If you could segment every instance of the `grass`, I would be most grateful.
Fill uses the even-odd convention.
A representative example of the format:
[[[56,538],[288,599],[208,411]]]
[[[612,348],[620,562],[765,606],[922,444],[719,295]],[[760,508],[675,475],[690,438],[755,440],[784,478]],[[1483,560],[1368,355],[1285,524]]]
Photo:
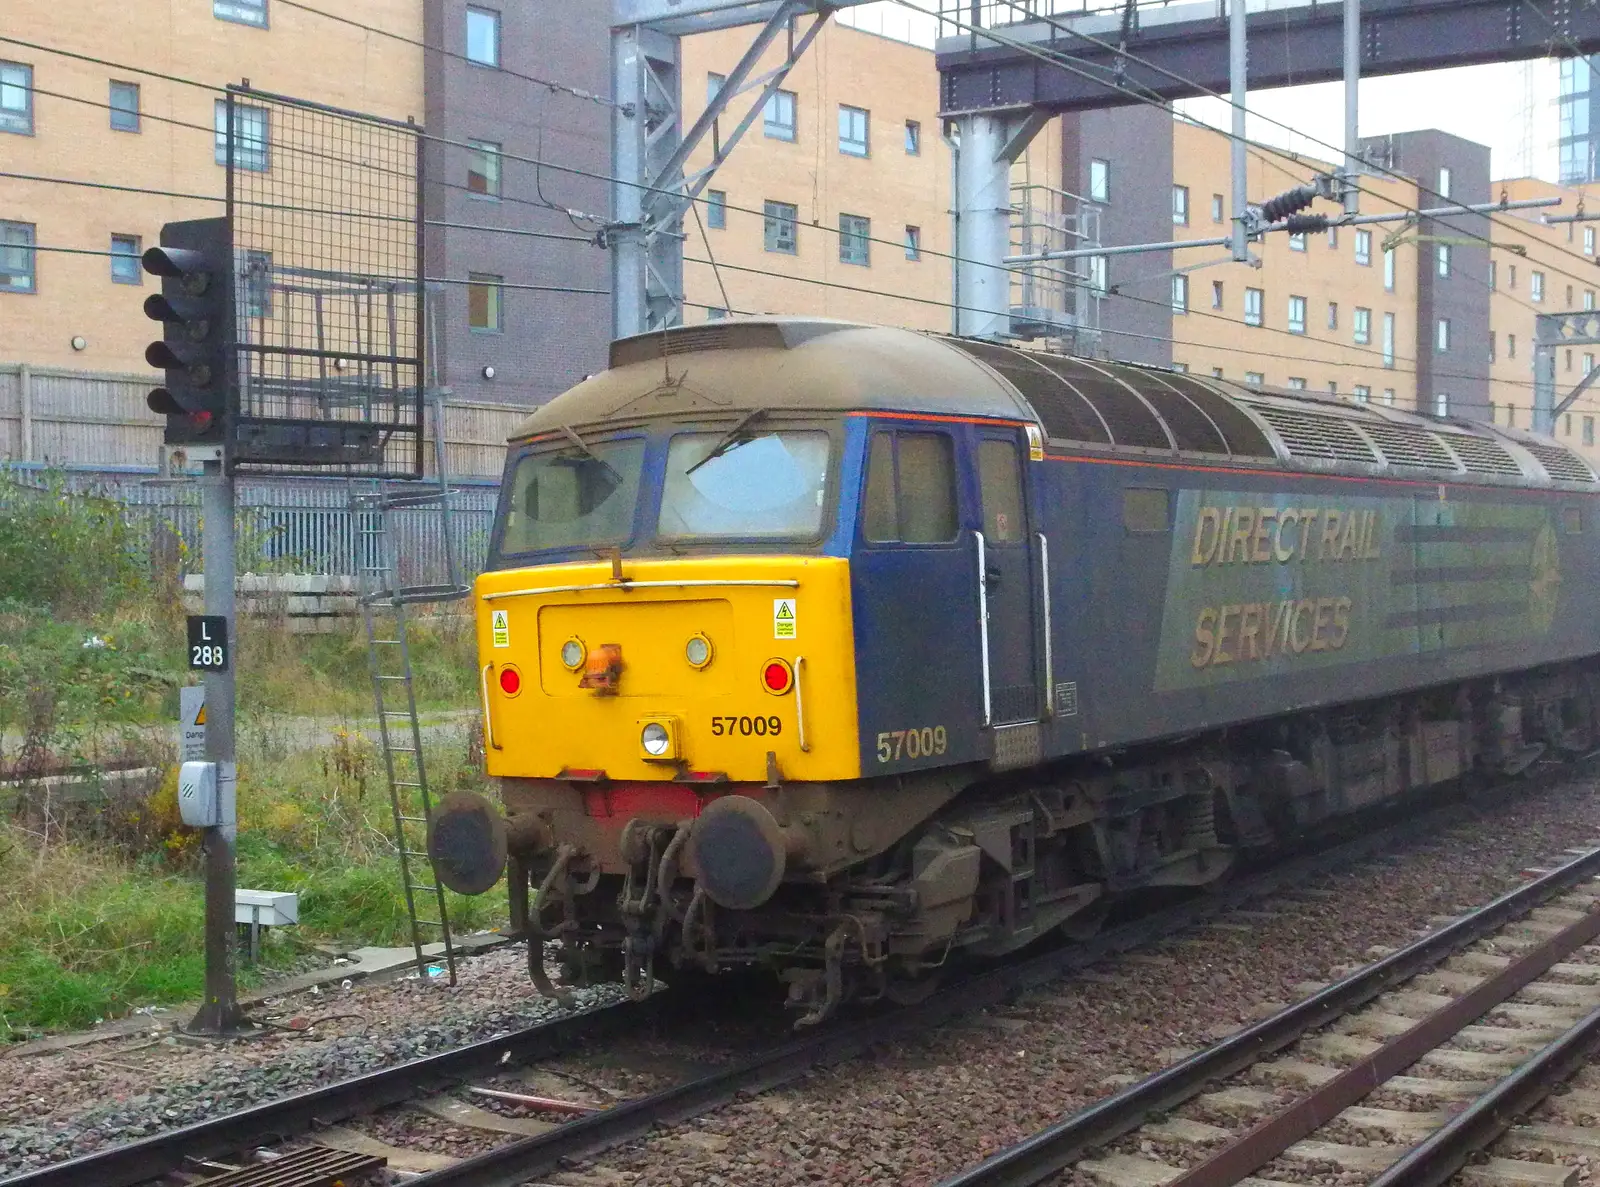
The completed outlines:
[[[0,824],[0,1044],[50,1029],[78,1027],[146,1005],[197,1000],[203,984],[203,891],[197,833],[179,823],[170,731],[177,718],[178,688],[187,683],[182,608],[174,585],[154,578],[113,504],[55,489],[40,496],[0,474],[0,778],[29,782],[57,767],[121,760],[164,767],[167,775],[156,791],[65,805],[23,795]],[[235,660],[239,696],[239,886],[299,893],[300,926],[269,935],[259,968],[240,967],[244,985],[297,963],[308,944],[345,947],[410,943],[381,755],[350,722],[374,716],[365,639],[357,621],[338,635],[296,636],[279,619],[242,620]],[[475,655],[469,621],[422,615],[412,620],[411,655],[419,708],[432,713],[475,706]],[[475,721],[430,731],[424,749],[434,793],[483,786]],[[503,890],[477,897],[448,896],[451,921],[462,932],[500,924],[507,913]],[[306,732],[289,718],[340,720],[329,744],[308,748]]]

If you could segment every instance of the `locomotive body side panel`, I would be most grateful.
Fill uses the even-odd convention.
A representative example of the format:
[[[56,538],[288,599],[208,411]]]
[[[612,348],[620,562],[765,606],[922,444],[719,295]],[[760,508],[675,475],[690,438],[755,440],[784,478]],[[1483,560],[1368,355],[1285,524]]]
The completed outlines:
[[[1050,749],[1057,754],[1122,746],[1600,653],[1600,622],[1583,612],[1581,592],[1596,577],[1592,494],[1437,484],[1100,463],[1080,458],[1038,465],[1041,515],[1063,560],[1052,582],[1058,696]],[[1171,513],[1167,532],[1127,523],[1129,500],[1147,491],[1167,491]]]

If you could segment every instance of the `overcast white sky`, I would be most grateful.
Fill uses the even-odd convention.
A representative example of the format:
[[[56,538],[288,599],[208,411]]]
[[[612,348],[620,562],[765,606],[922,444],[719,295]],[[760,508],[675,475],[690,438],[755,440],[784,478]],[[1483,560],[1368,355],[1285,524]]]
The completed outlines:
[[[1360,131],[1365,136],[1434,127],[1491,146],[1493,177],[1500,178],[1530,174],[1554,181],[1556,173],[1556,62],[1548,59],[1524,63],[1480,66],[1365,80],[1360,89]],[[1330,83],[1250,93],[1249,108],[1259,117],[1247,123],[1247,134],[1254,139],[1325,158],[1332,155],[1326,146],[1343,144],[1343,84]],[[872,31],[931,46],[934,36],[934,21],[891,1],[842,10],[837,19]],[[1231,115],[1225,102],[1202,99],[1182,102],[1179,109],[1202,122],[1228,127]],[[920,7],[935,9],[938,0],[914,0]],[[1297,130],[1298,136],[1272,123],[1274,119]]]

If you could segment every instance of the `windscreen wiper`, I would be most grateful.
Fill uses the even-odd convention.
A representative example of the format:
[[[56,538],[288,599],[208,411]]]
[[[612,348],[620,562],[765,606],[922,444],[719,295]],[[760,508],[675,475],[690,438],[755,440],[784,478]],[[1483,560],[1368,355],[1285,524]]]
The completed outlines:
[[[737,445],[745,443],[752,438],[746,429],[754,422],[767,416],[767,410],[763,408],[755,408],[738,422],[717,442],[706,456],[687,468],[684,472],[686,476],[704,465],[728,452]]]
[[[607,462],[593,450],[575,430],[568,426],[562,425],[560,431],[580,452],[584,456],[600,465],[614,482],[621,486],[623,480],[622,476]]]

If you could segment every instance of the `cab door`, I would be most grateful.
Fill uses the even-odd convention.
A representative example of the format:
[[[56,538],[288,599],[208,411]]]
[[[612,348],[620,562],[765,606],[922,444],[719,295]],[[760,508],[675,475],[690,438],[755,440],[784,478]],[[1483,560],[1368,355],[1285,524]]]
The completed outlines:
[[[997,726],[1040,719],[1040,681],[1038,677],[1035,573],[1037,569],[1035,537],[1030,527],[1024,487],[1024,446],[1018,430],[983,427],[975,429],[975,463],[981,523],[974,542],[983,610],[986,710],[986,724]]]

